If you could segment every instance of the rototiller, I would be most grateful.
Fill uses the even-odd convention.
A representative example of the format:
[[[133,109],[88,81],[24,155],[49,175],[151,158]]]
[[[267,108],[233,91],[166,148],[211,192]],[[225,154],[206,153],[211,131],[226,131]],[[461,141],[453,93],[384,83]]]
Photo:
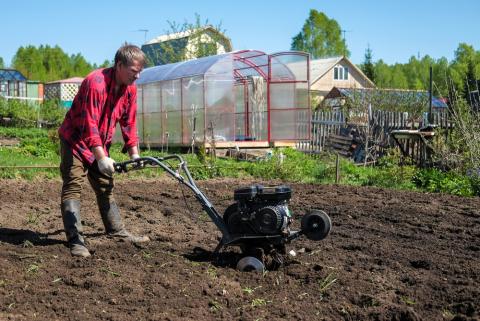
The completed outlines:
[[[318,241],[323,239],[329,234],[331,227],[331,221],[328,215],[320,210],[313,210],[305,214],[301,219],[301,231],[292,231],[290,227],[292,219],[288,206],[292,191],[288,186],[284,185],[269,187],[257,185],[236,189],[234,193],[235,203],[227,207],[223,216],[219,214],[212,204],[196,185],[185,162],[180,155],[170,155],[163,157],[145,157],[114,164],[116,172],[120,173],[143,168],[147,165],[160,167],[191,190],[213,222],[222,233],[221,240],[213,252],[215,256],[226,246],[239,246],[244,257],[238,262],[237,267],[241,270],[253,270],[262,271],[266,265],[270,268],[283,264],[282,255],[286,253],[286,244],[303,235],[312,240]]]

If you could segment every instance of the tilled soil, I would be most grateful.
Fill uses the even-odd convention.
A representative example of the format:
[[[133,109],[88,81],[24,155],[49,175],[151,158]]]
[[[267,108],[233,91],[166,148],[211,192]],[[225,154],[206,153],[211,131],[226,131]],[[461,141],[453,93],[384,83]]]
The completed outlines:
[[[327,239],[317,242],[301,238],[292,242],[287,248],[296,252],[295,256],[289,255],[281,268],[263,273],[237,271],[232,263],[238,252],[237,248],[229,248],[222,252],[222,261],[212,261],[210,255],[217,244],[220,233],[203,212],[191,193],[168,177],[158,180],[122,179],[117,183],[116,198],[128,229],[136,233],[146,233],[153,241],[143,247],[115,241],[104,236],[102,223],[89,186],[85,186],[82,213],[85,231],[93,257],[86,259],[72,258],[65,244],[59,207],[60,181],[50,180],[32,182],[9,180],[0,181],[0,320],[326,320],[480,320],[480,199],[370,188],[326,185],[292,184],[293,194],[290,206],[296,220],[294,228],[298,228],[300,218],[307,210],[317,208],[325,210],[331,216],[333,228]],[[199,182],[199,186],[221,213],[232,202],[234,189],[254,182],[225,179]],[[259,182],[269,185],[281,182]]]

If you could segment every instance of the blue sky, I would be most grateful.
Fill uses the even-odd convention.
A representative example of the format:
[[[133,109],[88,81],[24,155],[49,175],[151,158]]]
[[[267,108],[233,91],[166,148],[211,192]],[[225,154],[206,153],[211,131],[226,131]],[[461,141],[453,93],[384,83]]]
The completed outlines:
[[[1,26],[3,30],[0,40],[0,56],[8,66],[19,46],[47,44],[53,46],[58,45],[69,54],[81,53],[89,62],[100,64],[106,59],[112,59],[117,48],[125,41],[139,45],[144,42],[144,33],[135,30],[148,29],[147,40],[164,33],[169,29],[168,21],[181,23],[185,21],[194,22],[196,13],[214,25],[220,24],[232,41],[234,49],[256,49],[271,53],[290,49],[291,40],[301,29],[311,9],[315,9],[336,20],[346,32],[346,41],[351,54],[350,59],[357,64],[362,63],[367,45],[372,49],[374,60],[382,59],[389,64],[407,62],[412,55],[422,57],[427,54],[436,59],[443,57],[452,60],[459,43],[465,42],[480,50],[480,20],[478,16],[480,9],[480,0],[441,1],[437,0],[342,0],[321,0],[315,1],[297,0],[277,1],[270,0],[242,1],[196,0],[165,1],[135,0],[131,1],[89,0],[74,1],[68,0],[24,0],[20,1],[7,1],[2,4]]]

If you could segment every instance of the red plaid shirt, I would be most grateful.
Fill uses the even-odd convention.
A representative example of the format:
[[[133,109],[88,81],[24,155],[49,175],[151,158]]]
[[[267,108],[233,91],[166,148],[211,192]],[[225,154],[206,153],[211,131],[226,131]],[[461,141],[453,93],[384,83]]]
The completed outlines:
[[[90,165],[94,162],[95,158],[91,150],[94,146],[102,146],[107,154],[114,134],[117,122],[119,122],[125,144],[124,149],[136,146],[138,142],[136,123],[137,97],[137,90],[135,84],[128,86],[121,86],[115,96],[115,68],[93,70],[83,81],[70,109],[67,113],[59,131],[60,137],[70,145],[75,156]]]

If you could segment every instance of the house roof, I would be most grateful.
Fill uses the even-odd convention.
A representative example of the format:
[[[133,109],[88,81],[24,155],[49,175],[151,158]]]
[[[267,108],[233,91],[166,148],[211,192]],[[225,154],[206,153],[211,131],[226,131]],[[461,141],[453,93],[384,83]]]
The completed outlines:
[[[211,25],[208,25],[203,27],[199,28],[190,29],[183,31],[175,33],[166,34],[158,36],[146,42],[144,45],[148,45],[160,43],[167,41],[184,38],[189,36],[200,31],[205,31],[209,30],[210,31],[218,34],[222,36],[230,45],[231,47],[230,39],[221,33]]]
[[[64,83],[80,83],[85,79],[81,77],[73,77],[71,78],[64,79],[60,80],[57,80],[46,83],[47,84]]]
[[[0,80],[13,81],[26,81],[27,79],[22,73],[14,69],[0,69]]]
[[[426,91],[396,89],[361,88],[342,88],[334,87],[325,97],[325,99],[337,98],[342,97],[346,97],[352,99],[358,99],[362,100],[367,99],[374,96],[378,94],[387,99],[393,101],[398,101],[404,98],[408,98],[413,99],[417,101],[428,101],[429,97],[429,93]],[[432,97],[432,106],[435,108],[447,108],[448,106],[442,98]]]
[[[373,88],[376,85],[354,64],[346,57],[342,56],[337,57],[316,59],[310,61],[310,69],[311,75],[310,73],[311,85],[320,79],[328,72],[339,63],[343,60],[344,61],[366,79]]]

